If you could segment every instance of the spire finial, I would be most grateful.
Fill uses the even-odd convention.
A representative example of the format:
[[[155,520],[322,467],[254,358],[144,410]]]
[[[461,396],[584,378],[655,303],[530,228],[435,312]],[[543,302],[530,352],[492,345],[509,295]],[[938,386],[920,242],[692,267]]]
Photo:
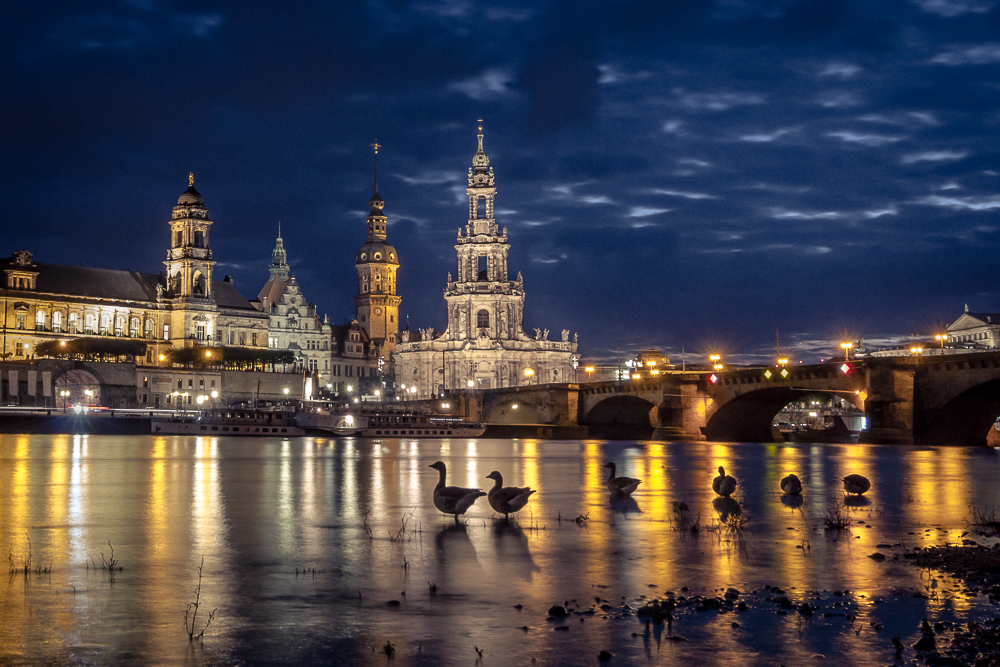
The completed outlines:
[[[194,185],[194,177],[193,172],[189,172],[189,187],[193,187]]]
[[[375,168],[374,191],[374,198],[379,198],[378,185],[378,169],[377,160],[378,150],[383,146],[378,143],[376,138],[375,143],[369,145],[373,147],[375,155]]]
[[[478,121],[478,152],[484,153],[483,142],[483,131],[482,120],[481,117]]]
[[[281,236],[281,223],[282,222],[278,221],[278,237],[280,240]]]

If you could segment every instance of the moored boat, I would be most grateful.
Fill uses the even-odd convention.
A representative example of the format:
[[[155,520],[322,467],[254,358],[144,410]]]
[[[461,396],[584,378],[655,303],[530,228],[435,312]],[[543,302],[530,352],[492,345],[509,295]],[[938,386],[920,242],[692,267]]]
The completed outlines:
[[[300,436],[305,434],[305,430],[297,425],[295,414],[290,412],[230,408],[205,410],[188,416],[176,416],[152,419],[151,428],[153,434],[202,435],[281,436]]]
[[[367,414],[367,424],[360,434],[364,437],[429,437],[433,438],[446,437],[479,437],[486,431],[485,424],[440,418],[433,418],[426,414],[407,412],[377,412]]]

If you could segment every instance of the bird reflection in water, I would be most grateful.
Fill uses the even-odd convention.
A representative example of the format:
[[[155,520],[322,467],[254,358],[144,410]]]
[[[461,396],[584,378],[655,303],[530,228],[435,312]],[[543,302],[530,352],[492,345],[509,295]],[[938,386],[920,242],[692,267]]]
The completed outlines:
[[[873,503],[869,498],[861,495],[849,495],[844,497],[844,506],[861,507],[869,506]]]
[[[742,509],[737,500],[730,497],[720,497],[713,500],[713,509],[719,514],[719,518],[722,523],[726,523],[730,517],[739,517],[742,513]]]
[[[499,518],[492,521],[491,533],[494,539],[498,570],[505,579],[516,578],[531,579],[533,573],[540,571],[540,567],[536,566],[530,551],[527,537],[523,528],[515,521],[509,521],[503,518]]]
[[[782,495],[780,498],[780,502],[786,506],[793,509],[797,509],[801,508],[804,502],[803,496],[799,495]]]
[[[609,506],[615,512],[619,512],[623,514],[632,513],[641,513],[642,511],[634,498],[627,494],[617,493],[611,493],[608,497]]]

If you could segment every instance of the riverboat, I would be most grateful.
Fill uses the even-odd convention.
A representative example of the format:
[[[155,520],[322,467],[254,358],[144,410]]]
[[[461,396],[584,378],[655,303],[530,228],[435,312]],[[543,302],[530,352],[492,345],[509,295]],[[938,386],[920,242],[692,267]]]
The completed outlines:
[[[367,425],[367,417],[363,414],[351,412],[328,412],[316,410],[318,411],[299,412],[296,416],[296,425],[304,429],[308,432],[319,432],[328,433],[338,436],[350,436],[359,435]]]
[[[151,419],[151,431],[155,434],[197,435],[285,436],[300,436],[305,434],[305,430],[296,424],[296,414],[288,412],[261,410],[231,409],[202,410],[194,414]]]
[[[377,412],[366,415],[368,424],[361,432],[362,437],[402,437],[411,438],[428,437],[432,438],[449,437],[477,437],[482,435],[487,428],[481,423],[460,421],[448,419],[432,418],[426,414],[407,412]]]

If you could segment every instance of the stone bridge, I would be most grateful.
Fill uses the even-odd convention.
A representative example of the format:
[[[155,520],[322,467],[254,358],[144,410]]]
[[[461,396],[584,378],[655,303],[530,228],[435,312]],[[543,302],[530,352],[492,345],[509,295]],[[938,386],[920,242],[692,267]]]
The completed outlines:
[[[696,440],[770,442],[772,419],[785,405],[813,394],[833,394],[849,400],[866,413],[868,428],[861,436],[864,441],[878,443],[984,445],[987,432],[1000,413],[1000,352],[940,356],[870,358],[805,366],[789,366],[785,375],[780,368],[752,368],[718,372],[665,372],[656,378],[637,381],[547,385],[487,390],[477,395],[482,420],[495,423],[587,424],[593,437],[652,438],[666,440]]]

